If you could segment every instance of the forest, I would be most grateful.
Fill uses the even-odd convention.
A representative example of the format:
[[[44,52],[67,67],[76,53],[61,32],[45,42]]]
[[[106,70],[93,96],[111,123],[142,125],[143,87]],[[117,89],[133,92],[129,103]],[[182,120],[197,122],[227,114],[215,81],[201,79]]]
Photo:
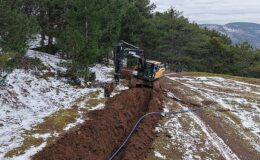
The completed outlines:
[[[234,45],[230,38],[215,31],[211,31],[205,28],[200,28],[198,24],[191,22],[173,7],[162,13],[153,11],[157,7],[148,0],[0,0],[0,67],[1,71],[17,67],[28,48],[28,44],[34,39],[35,35],[40,35],[41,39],[41,47],[36,49],[53,54],[59,53],[62,58],[71,60],[67,65],[68,71],[79,76],[88,73],[88,66],[101,61],[107,57],[115,47],[119,40],[124,40],[142,48],[145,52],[145,56],[149,59],[153,59],[167,63],[170,69],[177,72],[188,71],[194,71],[227,74],[250,77],[255,77],[260,78],[260,50],[255,49],[247,42]]]

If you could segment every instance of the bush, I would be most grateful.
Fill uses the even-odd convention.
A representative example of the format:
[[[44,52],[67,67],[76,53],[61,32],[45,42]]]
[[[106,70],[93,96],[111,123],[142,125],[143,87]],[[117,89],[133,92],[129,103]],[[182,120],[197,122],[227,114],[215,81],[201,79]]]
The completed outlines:
[[[81,84],[81,80],[79,79],[83,79],[85,83],[89,81],[95,81],[96,78],[95,73],[89,71],[88,67],[75,67],[68,63],[67,65],[69,65],[67,71],[65,72],[58,72],[58,76],[59,78],[62,77],[66,78],[71,85],[75,85],[80,86]]]

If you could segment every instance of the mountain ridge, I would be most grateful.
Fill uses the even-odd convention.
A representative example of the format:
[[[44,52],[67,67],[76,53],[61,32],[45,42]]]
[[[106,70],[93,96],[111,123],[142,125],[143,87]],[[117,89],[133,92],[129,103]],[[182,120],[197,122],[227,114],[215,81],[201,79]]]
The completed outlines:
[[[215,30],[221,33],[230,37],[234,44],[238,44],[240,43],[247,42],[253,46],[255,48],[256,48],[260,49],[260,24],[256,23],[244,22],[234,22],[232,23],[228,23],[224,25],[214,24],[201,24],[200,27],[205,28],[205,27],[211,30]]]

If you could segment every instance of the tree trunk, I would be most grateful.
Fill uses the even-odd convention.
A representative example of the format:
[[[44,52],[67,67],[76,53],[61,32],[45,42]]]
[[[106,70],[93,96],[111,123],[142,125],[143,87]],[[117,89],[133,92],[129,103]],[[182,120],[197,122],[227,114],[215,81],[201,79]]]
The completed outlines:
[[[43,28],[44,25],[43,22],[39,24],[43,26],[41,26],[42,28],[41,35],[41,39],[40,43],[41,47],[44,47],[45,43],[44,44],[45,39],[45,35],[43,30],[44,26]],[[44,21],[44,11],[41,10],[40,13],[40,17],[41,21]]]
[[[51,54],[53,54],[52,47],[53,49],[52,45],[53,47],[53,38],[50,34],[49,36],[48,39],[48,47],[47,52]]]
[[[107,52],[106,57],[106,66],[110,65],[109,64],[109,52]]]
[[[53,14],[53,7],[49,7],[48,10],[48,46],[47,51],[48,53],[52,53],[53,39],[52,31],[53,29],[53,16],[52,18]]]
[[[85,28],[86,36],[85,34],[86,37],[86,41],[88,38],[88,25],[87,16],[86,18],[85,24]]]
[[[41,47],[44,47],[45,43],[44,44],[45,38],[45,36],[42,30],[41,35],[41,39],[40,43]]]

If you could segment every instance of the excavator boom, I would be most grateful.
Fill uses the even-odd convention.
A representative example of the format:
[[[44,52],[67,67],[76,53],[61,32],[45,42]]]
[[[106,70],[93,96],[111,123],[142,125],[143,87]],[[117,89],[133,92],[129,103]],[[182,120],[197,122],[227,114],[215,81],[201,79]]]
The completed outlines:
[[[137,47],[122,40],[118,43],[117,47],[117,51],[115,53],[114,66],[115,64],[115,74],[114,76],[116,84],[118,84],[120,79],[120,73],[123,66],[123,63],[126,58],[130,56],[139,59],[139,61],[141,61],[142,64],[144,60],[144,55],[143,50],[139,49],[139,47]]]

